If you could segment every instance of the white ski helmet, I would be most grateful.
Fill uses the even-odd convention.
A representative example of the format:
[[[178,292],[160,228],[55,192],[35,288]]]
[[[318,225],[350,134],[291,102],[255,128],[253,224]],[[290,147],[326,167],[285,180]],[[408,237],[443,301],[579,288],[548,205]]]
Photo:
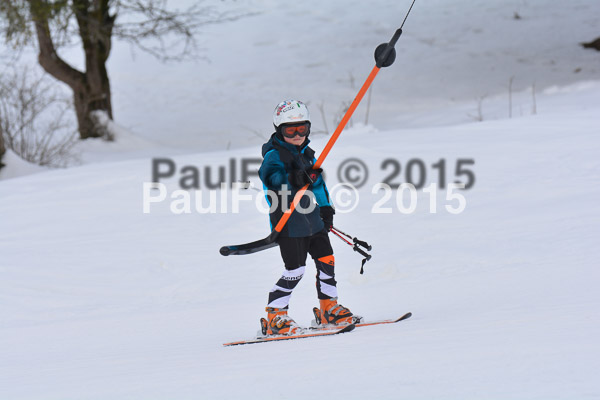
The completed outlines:
[[[309,112],[305,104],[300,101],[294,100],[285,100],[278,104],[273,113],[273,123],[277,129],[281,124],[303,122],[303,121],[310,122],[310,117]]]

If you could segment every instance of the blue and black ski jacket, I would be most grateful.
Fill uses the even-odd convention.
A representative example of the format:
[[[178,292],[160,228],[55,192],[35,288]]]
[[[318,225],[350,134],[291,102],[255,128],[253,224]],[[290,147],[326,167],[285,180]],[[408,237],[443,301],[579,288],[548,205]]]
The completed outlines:
[[[283,214],[282,205],[283,198],[281,192],[283,185],[287,185],[287,189],[292,193],[288,195],[286,210],[290,206],[295,195],[300,188],[292,186],[288,180],[288,173],[295,169],[306,169],[313,166],[316,161],[313,150],[308,147],[309,141],[308,137],[300,147],[287,143],[275,132],[268,142],[262,146],[263,161],[259,170],[259,176],[263,184],[267,201],[271,206],[272,202],[268,191],[277,194],[277,206],[270,214],[271,231],[274,228]],[[324,224],[320,216],[320,206],[331,206],[327,189],[324,181],[320,175],[315,183],[311,184],[307,190],[313,193],[318,205],[310,213],[303,213],[297,210],[293,212],[290,218],[280,234],[283,237],[306,237],[314,235],[324,229]],[[301,208],[308,209],[310,205],[312,196],[304,194],[299,204]]]

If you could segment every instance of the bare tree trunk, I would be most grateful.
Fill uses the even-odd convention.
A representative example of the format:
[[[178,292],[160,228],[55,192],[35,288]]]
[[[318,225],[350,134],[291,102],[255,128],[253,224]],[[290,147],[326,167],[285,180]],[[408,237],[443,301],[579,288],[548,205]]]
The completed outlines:
[[[89,117],[90,112],[98,110],[105,111],[111,119],[113,118],[111,100],[110,84],[106,67],[106,62],[109,56],[111,48],[111,38],[114,20],[109,14],[108,0],[82,0],[74,0],[73,4],[85,55],[86,65],[86,84],[83,90],[75,90],[75,104],[80,124],[92,124],[86,129],[96,135],[102,134],[102,130],[97,128],[95,122]]]
[[[4,164],[2,163],[2,159],[6,151],[5,145],[4,144],[3,131],[1,121],[0,122],[0,168],[1,170],[3,166],[4,168]]]
[[[40,53],[38,58],[41,66],[52,76],[68,85],[73,92],[76,115],[81,139],[105,136],[105,129],[97,124],[92,115],[92,111],[105,111],[112,120],[113,116],[111,100],[110,84],[106,68],[106,62],[109,56],[111,48],[111,38],[115,17],[109,14],[108,0],[73,0],[73,8],[79,27],[79,32],[85,54],[86,68],[85,72],[78,71],[69,65],[57,54],[50,32],[45,0],[28,0],[35,24]]]

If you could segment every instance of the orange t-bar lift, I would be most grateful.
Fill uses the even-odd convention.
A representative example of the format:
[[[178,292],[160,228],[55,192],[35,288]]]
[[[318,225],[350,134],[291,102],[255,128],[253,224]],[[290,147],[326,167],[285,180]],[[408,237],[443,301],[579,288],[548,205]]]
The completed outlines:
[[[396,58],[395,45],[402,33],[402,28],[416,0],[413,0],[410,8],[400,28],[394,34],[391,40],[387,43],[383,43],[378,46],[375,51],[375,58],[376,64],[345,114],[314,165],[312,169],[319,169],[340,135],[377,75],[381,68],[391,66]],[[220,249],[220,253],[225,256],[232,255],[236,255],[249,254],[276,246],[276,239],[285,226],[310,184],[305,184],[296,194],[289,209],[285,211],[270,235],[263,239],[253,242],[240,245],[224,246]]]

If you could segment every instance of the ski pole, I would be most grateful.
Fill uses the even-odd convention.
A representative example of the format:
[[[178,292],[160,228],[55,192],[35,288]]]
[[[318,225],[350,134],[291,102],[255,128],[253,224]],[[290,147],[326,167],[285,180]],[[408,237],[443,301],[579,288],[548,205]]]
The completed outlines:
[[[347,240],[337,231],[331,228],[331,232],[347,244],[351,246],[352,246],[353,250],[365,257],[362,261],[361,266],[360,274],[364,274],[364,266],[366,262],[370,260],[372,256],[364,251],[365,250],[360,249],[356,243],[354,244]]]
[[[331,228],[332,232],[334,230],[348,238],[353,240],[354,243],[359,245],[370,251],[371,249],[372,251],[372,246],[368,244],[368,243],[350,235],[346,233],[345,233],[336,227]]]
[[[331,231],[334,234],[338,237],[343,241],[349,245],[352,246],[354,245],[343,237],[337,232],[332,228]]]

